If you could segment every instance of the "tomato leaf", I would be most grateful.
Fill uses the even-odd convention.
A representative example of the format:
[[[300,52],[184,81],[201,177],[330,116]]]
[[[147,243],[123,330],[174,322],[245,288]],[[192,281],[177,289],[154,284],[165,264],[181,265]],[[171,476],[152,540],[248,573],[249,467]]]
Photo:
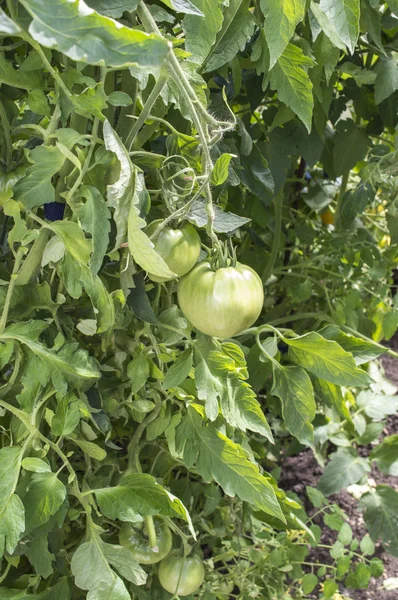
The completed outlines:
[[[22,201],[26,208],[30,209],[55,200],[55,191],[51,182],[52,178],[61,168],[66,158],[56,146],[40,146],[31,151],[30,155],[30,159],[33,165],[27,169],[26,175],[15,184],[14,189],[14,194],[16,199]]]
[[[296,26],[304,19],[306,4],[305,0],[300,0],[296,2],[293,0],[272,0],[270,3],[265,0],[261,0],[260,5],[265,17],[265,22],[264,27],[270,54],[270,68],[272,68],[287,46],[293,36]]]
[[[122,26],[114,21],[93,11],[82,11],[79,0],[55,0],[50,4],[44,0],[23,0],[21,2],[32,17],[32,21],[29,26],[29,32],[32,37],[43,46],[58,50],[73,60],[99,65],[104,63],[117,67],[139,64],[143,66],[150,66],[160,64],[168,52],[167,42],[158,36]]]
[[[180,385],[188,376],[190,371],[191,371],[193,359],[192,358],[192,349],[188,348],[182,353],[168,370],[165,378],[163,384],[166,389]]]
[[[380,538],[388,551],[394,556],[398,556],[398,525],[396,508],[398,500],[398,493],[392,488],[386,485],[378,485],[374,491],[365,493],[361,498],[360,505],[364,510],[364,518],[371,537],[375,543]]]
[[[352,355],[341,348],[336,342],[327,340],[317,333],[313,332],[294,338],[283,338],[289,347],[289,356],[290,360],[303,367],[321,379],[340,385],[365,386],[370,382],[370,378],[366,372],[356,366]]]
[[[326,467],[319,481],[319,488],[322,493],[327,496],[337,492],[341,489],[358,482],[366,472],[370,471],[369,461],[359,456],[357,452],[350,448],[340,448],[337,452],[332,455],[332,458]]]
[[[315,416],[316,408],[311,380],[305,370],[299,367],[281,367],[274,369],[274,382],[271,392],[280,398],[282,405],[283,414],[287,429],[304,444],[309,445],[313,445],[313,427],[311,423]]]

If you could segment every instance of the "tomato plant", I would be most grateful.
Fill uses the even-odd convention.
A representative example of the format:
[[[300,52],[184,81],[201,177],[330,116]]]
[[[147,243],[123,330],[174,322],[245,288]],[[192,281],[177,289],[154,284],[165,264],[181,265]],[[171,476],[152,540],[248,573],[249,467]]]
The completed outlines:
[[[174,595],[181,596],[188,596],[196,592],[202,584],[205,573],[203,563],[199,556],[195,555],[186,557],[182,556],[178,551],[172,553],[160,563],[158,574],[159,580],[163,588]]]
[[[382,364],[396,365],[398,234],[398,12],[396,0],[236,0],[207,2],[199,0],[1,0],[0,17],[0,596],[19,600],[170,600],[176,590],[198,600],[338,598],[373,585],[381,593],[395,585],[388,560],[383,580],[382,551],[398,557],[396,506],[398,388],[384,377]],[[341,489],[351,496],[348,505],[363,513],[354,526],[341,505]],[[178,577],[193,565],[191,577]]]

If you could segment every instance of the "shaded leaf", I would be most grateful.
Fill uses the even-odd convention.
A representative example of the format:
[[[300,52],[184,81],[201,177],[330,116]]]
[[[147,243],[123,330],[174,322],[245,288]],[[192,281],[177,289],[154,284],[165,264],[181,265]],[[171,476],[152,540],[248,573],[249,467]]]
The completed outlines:
[[[221,29],[216,36],[216,40],[205,62],[205,66],[204,71],[207,72],[215,70],[234,58],[237,53],[244,48],[254,32],[255,22],[253,15],[249,12],[250,0],[230,0],[229,4],[224,11],[224,17]]]
[[[332,458],[327,465],[319,481],[318,487],[323,494],[327,496],[351,485],[358,482],[366,472],[370,471],[369,461],[359,456],[355,450],[350,448],[340,448],[336,453],[332,454]]]
[[[228,212],[224,211],[216,205],[214,205],[215,218],[213,222],[214,230],[218,233],[230,233],[238,228],[243,226],[251,220],[250,218],[244,217]],[[192,205],[189,212],[186,217],[189,221],[193,223],[198,227],[206,227],[208,220],[205,201],[197,200]]]
[[[184,17],[183,26],[186,41],[185,44],[186,50],[193,55],[189,59],[200,65],[205,60],[211,48],[215,41],[217,33],[221,27],[223,20],[223,16],[221,8],[221,2],[218,0],[195,0],[195,5],[199,9],[203,16],[188,14]]]
[[[43,145],[32,150],[29,157],[33,165],[27,169],[26,175],[15,184],[14,189],[14,197],[24,203],[25,207],[30,209],[51,202],[55,201],[55,191],[51,181],[52,177],[60,170],[66,158],[57,147]]]

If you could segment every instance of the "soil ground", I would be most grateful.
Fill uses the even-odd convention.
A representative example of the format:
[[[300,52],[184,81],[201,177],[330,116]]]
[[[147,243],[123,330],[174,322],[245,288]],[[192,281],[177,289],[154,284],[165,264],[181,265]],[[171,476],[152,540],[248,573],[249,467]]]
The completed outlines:
[[[294,491],[303,500],[306,509],[311,515],[311,505],[306,498],[305,491],[306,486],[316,487],[323,470],[316,461],[311,450],[306,450],[298,455],[285,458],[283,465],[283,475],[280,484],[284,489]],[[346,596],[353,600],[398,600],[398,590],[388,591],[381,588],[383,579],[394,577],[398,577],[398,558],[393,557],[385,552],[380,544],[376,544],[375,555],[383,560],[385,568],[385,572],[381,579],[376,580],[372,579],[367,590],[345,590]],[[358,501],[344,489],[337,494],[330,497],[331,501],[339,505],[346,513],[354,535],[360,540],[367,532],[362,514],[358,509]],[[382,361],[386,377],[398,387],[398,359],[388,356],[383,356]],[[398,478],[385,476],[374,466],[370,475],[376,484],[387,484],[398,490]],[[388,418],[381,437],[398,433],[398,413]],[[338,534],[319,522],[323,529],[322,544],[332,545],[336,540]],[[314,562],[325,563],[331,562],[328,550],[318,548],[315,555],[311,558]],[[390,347],[398,352],[398,334],[389,343]],[[371,446],[361,448],[361,455],[365,456],[370,452]]]

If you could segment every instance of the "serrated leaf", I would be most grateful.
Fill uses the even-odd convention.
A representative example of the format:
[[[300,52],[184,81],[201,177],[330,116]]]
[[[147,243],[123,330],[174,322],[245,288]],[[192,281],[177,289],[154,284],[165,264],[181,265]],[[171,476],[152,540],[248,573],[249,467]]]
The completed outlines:
[[[29,93],[28,100],[29,106],[31,110],[37,114],[46,116],[51,117],[51,111],[46,94],[41,90],[33,90]]]
[[[142,388],[149,376],[150,369],[149,362],[145,355],[146,354],[141,353],[138,357],[134,359],[128,364],[127,369],[127,374],[131,381],[131,391],[134,395]]]
[[[241,227],[252,220],[249,218],[240,216],[233,213],[224,211],[216,205],[214,205],[215,218],[213,224],[214,230],[218,233],[230,233],[240,227]],[[197,199],[192,205],[189,212],[186,217],[189,221],[193,223],[198,227],[205,227],[207,223],[208,219],[205,202]]]
[[[368,385],[371,381],[367,373],[356,366],[352,355],[345,351],[334,341],[327,340],[315,332],[311,332],[295,338],[284,338],[285,343],[289,344],[289,357],[291,361],[303,367],[321,379],[325,380],[338,385],[355,386],[363,386]]]
[[[340,35],[336,30],[334,23],[330,21],[328,16],[323,11],[318,4],[311,0],[310,11],[310,23],[313,30],[313,24],[311,20],[312,14],[316,20],[316,24],[319,28],[319,31],[317,28],[317,35],[322,30],[333,45],[334,46],[341,50],[346,50],[346,44],[340,39]],[[314,32],[313,37],[315,38]]]
[[[255,21],[251,12],[249,12],[250,0],[230,0],[229,4],[225,9],[223,13],[224,17],[221,30],[217,34],[215,42],[205,62],[204,73],[215,70],[232,60],[239,50],[243,50],[253,33],[255,25]]]
[[[360,0],[320,0],[320,7],[325,14],[343,43],[346,44],[351,53],[353,54],[359,34]]]
[[[45,86],[43,80],[41,73],[37,71],[30,72],[19,69],[15,69],[10,61],[6,59],[2,52],[0,55],[0,82],[13,87],[29,90],[39,89]]]
[[[231,160],[235,155],[224,153],[218,158],[214,166],[211,177],[211,183],[215,186],[221,185],[227,180],[228,176],[228,168]]]
[[[129,249],[136,263],[146,271],[160,278],[166,279],[173,279],[178,276],[171,271],[161,256],[155,251],[153,242],[149,238],[143,230],[146,226],[146,222],[139,217],[136,206],[132,203],[128,218],[128,241]]]
[[[265,17],[264,27],[270,56],[270,68],[272,68],[287,46],[294,34],[296,27],[304,18],[306,6],[306,0],[261,0],[260,5]]]
[[[122,17],[124,12],[131,12],[135,10],[139,4],[139,0],[89,0],[85,3],[98,12],[104,15],[109,17],[118,18]]]
[[[187,51],[191,53],[190,60],[198,64],[202,64],[215,41],[217,34],[221,27],[223,20],[223,14],[221,8],[221,2],[218,0],[195,0],[195,4],[202,14],[202,16],[191,14],[185,16],[183,22],[183,27],[185,34],[185,46]]]
[[[279,397],[282,403],[282,408],[285,424],[290,433],[296,437],[301,443],[312,446],[313,442],[313,427],[311,423],[315,416],[316,408],[311,380],[305,370],[299,367],[281,367],[274,369],[274,381],[271,393]]]
[[[174,517],[178,516],[188,522],[188,514],[185,507],[179,499],[169,494],[151,475],[135,473],[127,476],[123,478],[118,486],[93,490],[101,511],[111,519],[118,519],[122,521],[136,521],[137,514],[144,515],[151,515],[160,514]]]
[[[61,239],[70,255],[79,265],[86,265],[89,261],[91,253],[91,243],[85,236],[83,231],[77,223],[71,221],[63,220],[51,223],[46,223],[46,227],[52,231]]]
[[[30,209],[51,202],[55,201],[55,191],[51,181],[52,177],[60,170],[66,158],[56,146],[38,146],[38,147],[31,151],[29,158],[33,165],[27,169],[24,177],[15,183],[14,190],[14,197],[23,203],[26,208]]]
[[[103,543],[103,549],[104,555],[108,561],[118,572],[124,578],[138,586],[146,583],[147,575],[139,563],[135,560],[133,555],[129,549],[118,545]]]
[[[48,328],[48,324],[41,321],[30,321],[26,323],[17,323],[6,328],[0,337],[2,339],[11,339],[16,340],[31,350],[41,361],[40,367],[41,371],[40,375],[43,381],[45,382],[51,379],[59,392],[66,392],[66,383],[78,385],[81,380],[90,380],[94,382],[99,376],[99,371],[96,363],[94,359],[88,355],[87,351],[79,348],[77,342],[67,343],[58,350],[52,350],[40,343],[38,338],[43,331]]]
[[[33,536],[25,553],[31,565],[34,567],[36,574],[46,579],[48,577],[53,573],[53,567],[52,562],[55,561],[55,555],[50,552],[49,553],[47,536],[46,532],[41,534]]]
[[[72,573],[75,579],[75,583],[80,589],[89,590],[87,596],[87,600],[130,600],[130,596],[127,591],[123,582],[114,572],[111,568],[106,556],[108,550],[105,544],[97,534],[92,532],[91,539],[80,545],[72,556],[71,565]]]
[[[47,522],[51,516],[55,514],[62,504],[66,497],[66,489],[55,473],[43,472],[45,473],[37,473],[33,474],[27,493],[23,499],[25,508],[26,528],[27,533]]]
[[[200,9],[196,6],[197,2],[195,4],[188,0],[161,0],[164,4],[170,8],[174,9],[176,12],[191,15],[197,15],[203,17],[203,14]]]
[[[364,130],[360,129],[352,120],[349,119],[338,124],[338,130],[333,139],[333,162],[336,175],[341,175],[345,173],[355,166],[360,161],[365,157],[370,145],[370,141]]]
[[[244,431],[249,430],[257,432],[266,437],[269,441],[273,441],[272,434],[261,408],[252,389],[244,380],[248,376],[247,372],[242,373],[240,365],[236,365],[234,358],[226,352],[220,352],[214,342],[209,342],[205,337],[197,343],[195,350],[195,384],[199,398],[205,401],[206,415],[213,421],[217,418],[219,410],[218,402],[220,402],[221,411],[224,417],[229,424]]]
[[[337,342],[345,351],[350,353],[354,356],[356,364],[358,365],[366,363],[380,356],[386,352],[386,350],[355,336],[349,335],[340,330],[338,326],[334,325],[327,325],[317,332],[326,339],[333,340]]]
[[[96,460],[101,461],[105,459],[107,455],[106,451],[98,445],[91,442],[85,440],[75,439],[73,437],[73,442],[86,454],[92,458]]]
[[[398,477],[398,435],[396,434],[384,438],[382,442],[372,450],[371,455],[372,460],[376,462],[379,469],[387,475]]]
[[[271,88],[278,92],[279,99],[294,111],[304,124],[309,134],[311,129],[314,101],[312,92],[313,86],[307,72],[304,67],[312,66],[313,62],[310,58],[304,55],[302,49],[290,43],[279,58],[269,74]]]
[[[336,227],[347,228],[352,226],[357,216],[363,213],[367,206],[371,204],[375,197],[376,190],[374,188],[370,183],[362,183],[353,190],[349,190],[342,196],[336,221]]]
[[[141,31],[126,27],[110,19],[84,7],[85,3],[78,0],[54,0],[50,3],[43,0],[20,0],[32,18],[28,31],[35,41],[45,47],[58,50],[73,60],[84,62],[95,65],[104,65],[116,67],[122,67],[138,64],[142,66],[155,66],[161,64],[169,50],[166,40],[154,34],[147,34]]]
[[[80,420],[79,402],[73,394],[68,394],[63,397],[59,403],[55,414],[51,422],[51,433],[56,436],[66,436],[71,434],[77,426]]]
[[[374,491],[364,494],[361,498],[360,505],[364,510],[364,518],[373,541],[375,542],[381,539],[387,551],[394,556],[398,556],[398,513],[396,508],[398,504],[398,492],[386,485],[378,485]]]
[[[366,472],[370,471],[369,461],[359,456],[355,450],[350,448],[340,448],[337,452],[332,454],[332,458],[327,465],[319,481],[318,487],[322,493],[326,496],[337,492],[341,489],[358,482]]]
[[[285,518],[277,501],[273,487],[269,480],[259,473],[257,465],[250,461],[242,447],[234,443],[211,425],[203,427],[199,423],[200,417],[195,415],[190,411],[191,416],[194,420],[195,424],[194,428],[198,446],[198,456],[196,462],[196,467],[200,475],[208,482],[214,479],[223,489],[228,496],[237,496],[267,513],[280,519],[285,523]]]
[[[375,86],[375,96],[376,104],[380,104],[384,100],[393,94],[398,88],[398,64],[397,60],[391,57],[384,58],[382,57],[375,66],[375,70],[377,75]]]
[[[394,414],[398,409],[398,395],[392,396],[385,395],[372,390],[361,391],[358,395],[356,399],[358,407],[363,409],[366,415],[372,419],[377,419],[375,420],[383,419],[388,415]]]
[[[13,553],[25,528],[25,513],[24,506],[20,498],[15,494],[11,494],[5,504],[1,506],[0,513],[0,557],[2,557],[5,550],[11,554]]]
[[[163,384],[166,389],[180,385],[187,378],[192,367],[192,349],[188,348],[183,352],[180,355],[167,371]]]
[[[334,384],[330,382],[318,378],[315,382],[315,389],[317,393],[326,404],[331,407],[334,407],[341,416],[351,422],[351,415],[346,403],[341,387]]]

